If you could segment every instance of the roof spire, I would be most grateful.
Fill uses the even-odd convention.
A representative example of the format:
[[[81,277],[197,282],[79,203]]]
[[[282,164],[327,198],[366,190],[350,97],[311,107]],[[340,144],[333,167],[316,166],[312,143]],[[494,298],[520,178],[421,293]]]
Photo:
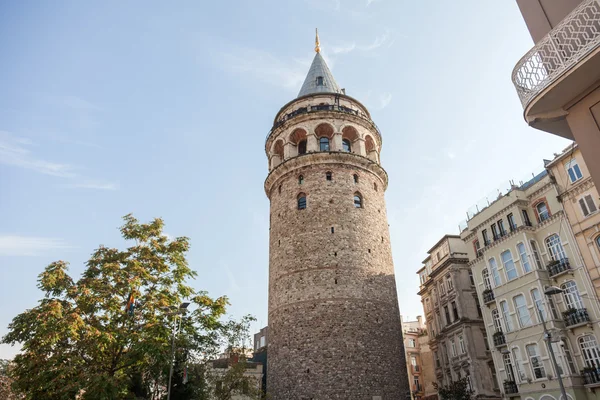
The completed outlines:
[[[320,53],[321,48],[320,47],[320,43],[318,33],[318,28],[316,28],[315,48],[315,51],[318,53]]]

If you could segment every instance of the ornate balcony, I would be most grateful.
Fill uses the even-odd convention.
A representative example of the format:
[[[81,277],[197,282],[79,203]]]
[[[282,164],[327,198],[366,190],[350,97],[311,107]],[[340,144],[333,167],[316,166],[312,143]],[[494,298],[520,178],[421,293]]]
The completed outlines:
[[[600,383],[600,368],[596,367],[597,366],[589,367],[591,366],[586,366],[581,372],[582,375],[584,379],[584,384],[587,385],[597,384]],[[593,361],[592,360],[592,365],[594,365]]]
[[[482,294],[484,304],[488,304],[494,301],[495,297],[493,291],[490,289],[485,289]]]
[[[569,309],[563,313],[563,319],[567,327],[571,327],[577,325],[589,322],[590,318],[588,312],[586,308],[581,308],[579,309]]]
[[[600,77],[600,0],[583,0],[580,4],[519,60],[512,72],[512,80],[522,103],[527,121],[535,126],[540,118],[564,117],[563,106],[583,92]],[[557,125],[553,128],[540,122],[538,128],[569,137],[570,132],[560,132]]]
[[[571,267],[568,258],[564,257],[566,258],[564,258],[560,260],[554,260],[550,261],[547,265],[547,269],[549,273],[549,276],[552,277],[562,274],[564,272],[571,270]]]
[[[504,381],[504,392],[507,394],[513,394],[518,393],[518,388],[517,384],[513,381],[509,381],[508,380]]]
[[[497,332],[493,334],[493,338],[494,346],[499,347],[506,345],[506,339],[504,333],[501,331],[497,331]]]

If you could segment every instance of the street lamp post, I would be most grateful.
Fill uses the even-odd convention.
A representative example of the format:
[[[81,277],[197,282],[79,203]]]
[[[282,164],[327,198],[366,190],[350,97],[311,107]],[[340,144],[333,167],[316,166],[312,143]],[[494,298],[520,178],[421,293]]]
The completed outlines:
[[[547,328],[545,320],[537,302],[536,307],[542,323],[544,333],[544,337],[546,342],[553,366],[556,372],[563,400],[568,400],[568,399],[559,368],[556,359],[553,348],[551,342],[551,335]],[[547,296],[558,294],[563,292],[563,290],[557,287],[551,286],[544,291],[544,294]]]
[[[185,302],[180,304],[179,308],[176,310],[167,314],[168,315],[173,315],[174,317],[173,321],[172,334],[172,343],[170,363],[170,368],[168,385],[168,389],[167,400],[170,400],[171,392],[171,386],[174,364],[175,347],[176,325],[177,321],[177,317],[185,313],[187,308],[190,304],[189,302]],[[180,328],[181,326],[181,316],[180,318]]]

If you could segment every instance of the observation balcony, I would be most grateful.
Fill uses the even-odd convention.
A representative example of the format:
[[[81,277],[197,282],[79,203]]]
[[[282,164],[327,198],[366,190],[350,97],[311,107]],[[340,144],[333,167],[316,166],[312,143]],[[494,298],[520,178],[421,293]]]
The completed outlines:
[[[577,309],[572,309],[568,310],[563,313],[563,319],[565,322],[566,327],[572,327],[585,324],[590,321],[589,313],[586,308],[581,308]]]
[[[490,289],[485,289],[482,294],[483,300],[485,305],[492,303],[495,299],[495,297],[493,291]]]
[[[518,387],[516,383],[517,382],[505,380],[507,381],[504,381],[504,392],[507,394],[513,394],[518,393]]]
[[[506,345],[506,338],[503,332],[502,331],[498,331],[493,334],[493,338],[494,346],[497,347],[501,347],[505,345]]]
[[[554,260],[550,261],[547,265],[547,269],[550,277],[555,277],[564,273],[571,270],[571,267],[568,258],[564,258],[559,260]]]
[[[566,106],[583,94],[600,79],[600,0],[584,0],[518,61],[512,73],[512,80],[524,109],[524,117],[530,126],[573,140],[573,136],[566,122]]]

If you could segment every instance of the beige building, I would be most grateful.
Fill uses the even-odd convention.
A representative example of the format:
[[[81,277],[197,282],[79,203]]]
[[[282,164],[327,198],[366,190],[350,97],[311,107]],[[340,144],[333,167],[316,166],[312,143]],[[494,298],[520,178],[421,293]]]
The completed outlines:
[[[568,395],[574,399],[594,398],[594,387],[598,386],[595,371],[589,371],[585,379],[581,374],[586,366],[600,366],[600,349],[598,345],[598,319],[600,315],[599,304],[562,204],[562,198],[552,178],[545,170],[530,181],[499,194],[495,200],[470,218],[467,228],[461,233],[470,261],[467,266],[472,270],[480,301],[484,304],[483,315],[498,379],[505,398],[519,397],[526,400],[551,400],[560,398],[557,374],[561,373]],[[542,320],[546,322],[551,336],[550,342],[556,356],[558,368],[554,368],[544,336]],[[552,162],[557,165],[566,159],[561,156]],[[556,294],[545,294],[551,286]]]
[[[428,257],[423,261],[424,266],[418,271],[421,285],[419,293],[426,315],[429,344],[433,354],[436,382],[440,385],[446,385],[455,380],[466,377],[471,389],[478,398],[487,399],[496,399],[501,396],[496,383],[494,366],[491,360],[480,303],[477,297],[474,279],[470,269],[467,247],[460,237],[455,235],[446,235],[428,251]]]
[[[516,0],[535,44],[517,63],[512,74],[512,79],[523,106],[525,119],[530,126],[548,132],[576,141],[587,163],[592,178],[596,184],[600,185],[600,158],[597,154],[600,150],[600,0]]]
[[[546,164],[546,168],[555,180],[559,198],[574,233],[580,254],[583,258],[596,291],[597,296],[600,296],[600,211],[600,198],[578,145],[574,144],[567,148],[550,162]],[[597,156],[600,157],[600,150]]]
[[[429,344],[429,337],[422,316],[417,316],[416,321],[407,321],[402,318],[402,325],[405,351],[406,351],[407,368],[409,379],[411,386],[411,395],[413,400],[437,400],[437,392],[432,384],[435,382],[435,374],[433,360],[433,356]]]

